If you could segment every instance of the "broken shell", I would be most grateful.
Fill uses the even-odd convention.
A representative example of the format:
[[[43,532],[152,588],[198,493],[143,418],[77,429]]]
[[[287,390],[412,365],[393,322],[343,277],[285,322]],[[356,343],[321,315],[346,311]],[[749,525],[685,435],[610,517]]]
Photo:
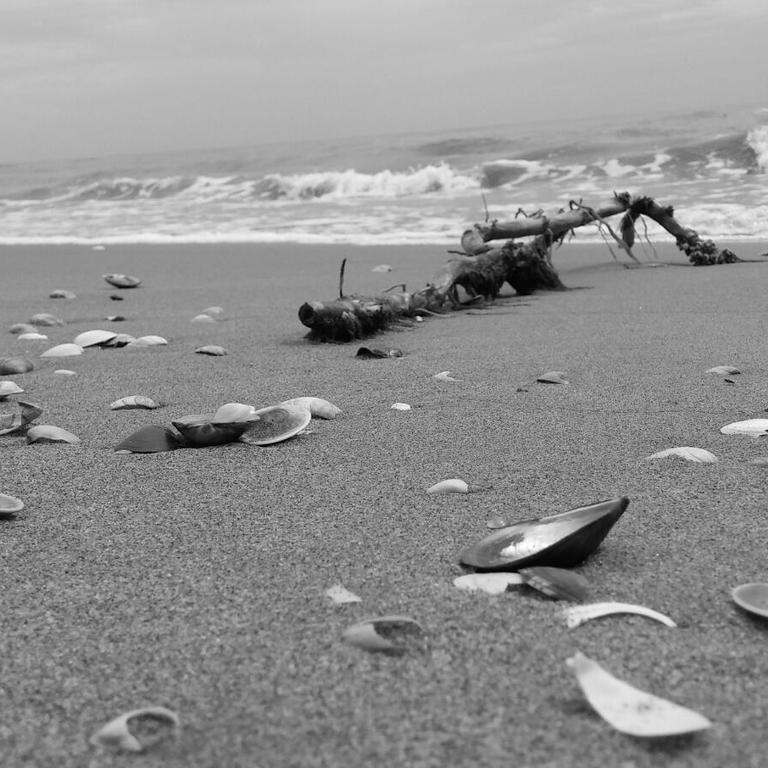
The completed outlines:
[[[455,578],[453,582],[457,588],[467,591],[482,591],[494,595],[501,594],[509,590],[510,586],[520,586],[523,582],[523,578],[519,573],[513,572],[492,572],[490,573],[472,573],[463,575]]]
[[[47,335],[36,332],[26,332],[18,335],[18,340],[23,341],[27,341],[48,340],[49,337]]]
[[[249,423],[246,430],[240,437],[240,441],[250,444],[265,446],[283,441],[296,435],[305,429],[311,420],[311,412],[304,407],[279,405],[256,410],[255,414],[259,417],[257,421]]]
[[[121,333],[116,335],[109,341],[104,343],[102,347],[116,348],[123,347],[136,340],[135,337],[129,334]]]
[[[28,430],[26,434],[27,443],[66,443],[73,444],[80,443],[80,438],[68,431],[53,425],[35,425]]]
[[[46,327],[61,326],[65,325],[64,321],[54,315],[47,313],[39,313],[30,318],[29,323],[34,326],[44,326]]]
[[[42,408],[34,404],[24,401],[17,401],[21,412],[20,417],[22,426],[29,424],[39,417],[43,412]]]
[[[688,734],[711,727],[711,722],[699,713],[638,689],[616,678],[591,659],[578,652],[565,663],[572,669],[589,703],[602,718],[618,731],[637,737],[661,737]]]
[[[719,430],[723,434],[736,434],[747,435],[757,437],[768,434],[768,419],[751,419],[732,423],[724,426]]]
[[[20,510],[24,508],[24,503],[19,499],[8,494],[0,493],[0,518],[5,518],[10,517]]]
[[[202,323],[213,323],[217,322],[215,318],[210,315],[205,313],[201,313],[191,318],[191,322]]]
[[[719,461],[716,456],[703,448],[683,446],[664,450],[646,457],[649,460],[677,456],[695,463],[715,463]]]
[[[410,650],[424,650],[426,637],[423,629],[419,623],[408,617],[402,616],[383,616],[362,621],[347,628],[343,633],[343,639],[349,643],[370,652],[380,652],[388,655],[399,656]]]
[[[749,583],[735,587],[731,592],[732,598],[736,604],[745,610],[753,614],[766,618],[768,618],[768,583]]]
[[[23,393],[25,391],[14,382],[10,381],[0,381],[0,400],[4,400],[8,397],[12,395]]]
[[[454,478],[441,481],[428,488],[426,492],[428,494],[437,494],[460,493],[465,494],[469,492],[469,485],[463,480]]]
[[[127,347],[148,347],[159,346],[168,344],[168,341],[163,337],[156,335],[146,335],[134,339],[125,345]]]
[[[160,407],[155,401],[148,397],[144,396],[135,395],[121,398],[115,401],[110,404],[110,409],[115,410],[138,409],[155,409]]]
[[[221,346],[217,345],[206,345],[193,350],[198,354],[202,354],[212,356],[222,356],[228,354],[227,350]]]
[[[561,371],[550,371],[545,373],[544,373],[537,377],[536,381],[541,383],[564,384],[570,383],[565,378],[565,373]]]
[[[71,300],[76,298],[76,294],[68,290],[62,289],[55,289],[49,294],[49,298],[56,299],[66,299]]]
[[[174,450],[182,447],[176,435],[169,429],[160,425],[146,425],[121,441],[113,450],[117,453],[154,453]]]
[[[75,356],[83,354],[83,348],[77,344],[73,343],[64,343],[52,347],[40,354],[40,358]]]
[[[233,402],[225,404],[218,408],[211,418],[211,424],[218,425],[247,422],[258,419],[255,415],[256,409],[251,405]]]
[[[111,285],[118,288],[124,289],[137,287],[142,281],[138,278],[133,276],[117,273],[107,274],[103,275],[103,279]]]
[[[670,627],[677,627],[676,623],[669,617],[657,611],[639,605],[615,602],[605,602],[567,608],[563,612],[568,628],[574,628],[592,619],[617,614],[635,614],[644,616],[655,620]]]
[[[402,411],[407,411],[412,409],[410,405],[405,403],[398,402],[391,405],[391,409]]]
[[[559,567],[570,567],[586,559],[599,545],[628,506],[630,500],[626,497],[620,497],[537,519],[525,520],[498,530],[466,549],[460,556],[460,563],[480,571],[507,570],[517,570],[522,567],[537,565],[547,565]]]
[[[34,366],[32,362],[26,358],[22,357],[8,357],[6,358],[0,358],[0,375],[22,374],[33,370]]]
[[[89,740],[92,745],[105,747],[119,751],[134,752],[141,752],[166,737],[168,733],[173,734],[181,726],[178,716],[170,710],[163,707],[146,707],[125,713],[112,720],[97,731]],[[165,726],[163,730],[141,741],[130,731],[130,724],[138,724],[142,721],[148,721]]]
[[[73,340],[74,344],[84,348],[92,346],[100,346],[106,344],[116,337],[117,333],[98,329],[84,332],[76,336]]]
[[[328,401],[317,397],[306,396],[289,399],[279,404],[282,406],[298,406],[308,409],[313,417],[329,420],[335,419],[342,412],[340,408]]]
[[[37,331],[37,328],[33,325],[29,323],[17,323],[12,325],[9,329],[9,333],[14,334],[31,333]]]
[[[740,374],[742,372],[737,368],[730,365],[722,365],[707,369],[706,373],[712,373],[725,376],[734,375]]]
[[[185,447],[210,447],[237,441],[249,426],[250,422],[238,422],[219,424],[212,424],[210,416],[202,415],[188,415],[172,422],[173,426],[181,433]]]
[[[550,597],[575,602],[582,602],[587,596],[589,589],[589,581],[582,575],[563,568],[538,566],[540,567],[522,568],[519,572],[527,585]]]
[[[361,602],[361,598],[357,595],[347,589],[341,584],[336,584],[325,590],[325,595],[331,599],[336,604],[344,604]]]
[[[462,380],[454,378],[450,374],[452,373],[449,371],[443,371],[439,373],[434,375],[433,378],[439,381],[445,381],[456,382]]]

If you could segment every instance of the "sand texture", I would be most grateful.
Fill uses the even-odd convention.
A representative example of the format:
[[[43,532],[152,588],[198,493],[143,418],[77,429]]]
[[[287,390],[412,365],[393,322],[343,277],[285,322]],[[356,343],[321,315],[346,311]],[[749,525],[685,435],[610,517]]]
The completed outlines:
[[[25,353],[37,366],[31,373],[11,376],[44,411],[38,422],[60,426],[82,438],[79,445],[27,445],[23,437],[0,437],[0,492],[20,497],[27,506],[13,519],[1,520],[0,745],[3,766],[233,768],[454,766],[536,768],[583,766],[765,766],[768,695],[767,620],[751,618],[731,602],[731,587],[767,579],[766,468],[749,462],[768,455],[766,440],[719,434],[728,422],[765,416],[768,403],[767,265],[755,263],[693,269],[668,245],[657,256],[670,266],[626,270],[601,246],[571,244],[553,257],[568,292],[502,298],[491,310],[459,313],[368,339],[365,345],[404,350],[402,359],[356,360],[356,345],[314,345],[304,340],[296,309],[306,300],[335,298],[340,259],[347,255],[346,290],[370,294],[399,282],[420,288],[447,258],[443,247],[377,248],[289,246],[26,247],[0,249],[0,357]],[[637,616],[598,619],[569,631],[560,615],[564,605],[525,589],[494,596],[461,592],[453,586],[461,550],[487,533],[486,520],[534,518],[624,494],[632,501],[599,550],[577,569],[592,582],[592,599],[640,603],[673,617],[677,630]],[[344,410],[336,421],[312,421],[310,433],[268,448],[239,444],[150,455],[115,455],[113,445],[141,426],[210,411],[231,400],[261,407],[306,394],[326,398]],[[622,736],[592,712],[565,661],[579,650],[625,681],[707,715],[714,727],[693,737],[652,741]],[[120,713],[144,705],[166,706],[181,717],[181,734],[140,756],[103,754],[87,743],[93,731]],[[365,617],[399,613],[417,619],[428,632],[430,650],[397,658],[366,653],[341,641],[343,629]],[[76,358],[40,359],[41,351],[94,328],[165,336],[170,344],[151,350],[89,350]],[[21,342],[6,329],[38,312],[53,312],[67,323],[45,331],[50,341]],[[720,459],[715,465],[644,457],[674,446],[704,447]],[[144,282],[118,302],[101,276],[112,271],[138,275]],[[143,394],[166,404],[156,411],[110,411],[113,399]],[[469,494],[427,495],[428,486],[454,476],[487,490]],[[361,602],[335,606],[323,593],[338,582],[362,597]],[[552,369],[565,372],[568,385],[523,384]],[[226,310],[216,324],[189,322],[210,304]],[[740,367],[733,384],[705,370],[722,363]],[[230,354],[215,358],[193,353],[201,344],[221,344]],[[740,256],[753,257],[766,247],[755,243],[731,245]],[[75,300],[48,299],[57,287],[76,292]],[[447,369],[459,381],[437,382],[432,375]],[[381,262],[394,266],[390,274],[370,271]],[[77,371],[71,378],[52,374],[60,367]],[[409,403],[412,411],[390,410],[394,402]]]

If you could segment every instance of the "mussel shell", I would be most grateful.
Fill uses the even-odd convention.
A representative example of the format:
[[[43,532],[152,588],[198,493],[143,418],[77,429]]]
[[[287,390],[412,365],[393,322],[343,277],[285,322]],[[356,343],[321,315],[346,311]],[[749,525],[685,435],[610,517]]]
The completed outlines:
[[[621,497],[570,510],[566,512],[537,519],[526,520],[497,530],[465,550],[459,558],[462,564],[480,571],[507,570],[518,570],[526,566],[543,565],[567,568],[582,562],[596,549],[628,506],[629,498]]]
[[[294,436],[305,429],[310,422],[312,417],[309,409],[299,406],[278,405],[260,409],[255,412],[258,420],[248,423],[244,432],[239,439],[246,443],[263,446],[280,442]]]
[[[0,358],[0,375],[22,374],[33,370],[34,366],[32,362],[26,358],[22,357],[7,357],[5,358]]]
[[[417,622],[409,617],[392,615],[373,618],[357,623],[347,628],[343,633],[343,639],[347,642],[370,652],[377,652],[399,657],[410,650],[425,650],[426,637],[423,627]]]
[[[124,289],[137,287],[142,282],[138,277],[123,274],[116,273],[112,274],[107,274],[103,275],[104,280],[114,287]]]
[[[0,518],[9,517],[24,508],[24,503],[19,499],[8,494],[0,493]]]
[[[544,566],[535,566],[528,568],[524,568],[519,571],[525,584],[552,598],[565,600],[573,602],[581,602],[587,597],[589,590],[589,581],[582,575],[563,568]]]
[[[73,339],[74,344],[78,345],[83,348],[93,346],[100,346],[108,343],[118,335],[114,332],[98,329],[82,332]]]
[[[172,422],[173,426],[181,433],[185,447],[209,447],[237,441],[249,426],[249,422],[236,422],[221,424],[215,424],[211,422],[211,416],[203,415],[188,415]]]
[[[133,433],[123,440],[114,448],[114,452],[127,453],[154,453],[174,450],[181,447],[178,438],[170,429],[161,425],[147,425]]]

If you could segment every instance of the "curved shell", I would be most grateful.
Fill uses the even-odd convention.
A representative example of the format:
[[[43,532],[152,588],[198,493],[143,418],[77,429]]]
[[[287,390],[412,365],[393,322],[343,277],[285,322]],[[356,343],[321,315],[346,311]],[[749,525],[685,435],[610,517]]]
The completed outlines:
[[[134,339],[125,345],[127,347],[147,347],[167,345],[168,341],[163,337],[156,335],[146,335]]]
[[[138,409],[157,409],[159,406],[155,401],[148,397],[138,395],[122,397],[110,404],[110,409],[115,410]]]
[[[169,735],[174,735],[180,726],[180,721],[177,715],[172,711],[163,707],[147,707],[127,712],[110,721],[97,731],[90,739],[91,745],[103,747],[119,751],[138,753]],[[156,734],[150,739],[146,739],[142,742],[131,732],[129,727],[132,721],[151,720],[166,726],[165,730]]]
[[[560,567],[569,567],[580,563],[596,549],[628,506],[629,498],[621,497],[570,510],[566,512],[541,518],[522,521],[495,531],[463,552],[459,558],[462,564],[480,571],[515,570],[528,566],[541,565]]]
[[[64,443],[75,444],[80,442],[80,438],[68,431],[53,425],[37,425],[29,428],[26,435],[27,443]]]
[[[18,340],[23,341],[27,341],[48,340],[49,337],[47,335],[36,332],[26,332],[18,335]]]
[[[219,315],[223,313],[224,309],[220,306],[211,306],[203,309],[200,314],[203,314],[214,317]]]
[[[57,317],[49,313],[39,313],[30,318],[29,323],[34,326],[44,326],[46,327],[61,326],[65,325],[64,321]]]
[[[304,407],[279,405],[261,409],[254,412],[259,419],[248,424],[246,431],[239,437],[240,441],[250,444],[263,446],[281,442],[294,436],[305,429],[311,420],[311,412]]]
[[[63,343],[48,349],[39,356],[42,358],[75,356],[83,354],[83,348],[75,343]]]
[[[78,345],[83,348],[87,347],[104,345],[114,339],[117,334],[114,332],[97,329],[81,333],[73,339],[74,344]]]
[[[307,396],[293,398],[280,403],[281,406],[297,406],[307,408],[313,417],[329,420],[335,419],[342,412],[340,408],[327,400],[316,397]]]
[[[228,351],[224,348],[218,345],[205,345],[193,350],[198,354],[202,354],[212,356],[222,356],[228,354]]]
[[[49,294],[49,298],[56,299],[64,299],[71,300],[76,298],[76,294],[68,290],[64,289],[55,289]]]
[[[759,437],[768,434],[768,419],[762,418],[757,418],[731,423],[724,426],[719,430],[723,434],[738,434]]]
[[[736,587],[731,591],[731,595],[734,602],[746,611],[768,619],[768,584],[764,583],[748,583]]]
[[[256,409],[251,405],[232,402],[220,406],[211,418],[211,423],[218,425],[247,422],[257,420]]]
[[[66,369],[58,369],[53,371],[54,374],[64,376],[75,376],[76,372],[72,370]]]
[[[0,518],[9,517],[24,508],[24,504],[22,500],[8,494],[0,493]]]
[[[0,375],[21,374],[34,370],[34,366],[32,362],[26,358],[22,357],[9,357],[5,358],[0,358]]]
[[[125,274],[115,273],[103,275],[104,280],[112,286],[123,289],[134,288],[138,286],[141,282],[139,278]]]
[[[714,454],[702,448],[686,446],[682,446],[664,450],[651,455],[645,458],[651,460],[676,456],[695,463],[717,463],[718,459]]]
[[[170,429],[160,425],[146,425],[121,441],[113,450],[117,453],[153,453],[174,450],[181,446],[177,437]]]
[[[536,381],[540,383],[565,384],[569,383],[565,378],[565,373],[561,371],[548,371],[538,376]]]
[[[460,493],[465,494],[469,492],[469,486],[464,480],[453,478],[441,481],[433,485],[427,489],[426,493],[432,495],[439,494]]]
[[[424,649],[426,638],[425,632],[420,624],[409,617],[393,615],[372,618],[357,623],[349,627],[342,634],[344,641],[370,652],[380,652],[388,655],[399,656],[404,654],[409,650]]]
[[[589,620],[610,615],[623,614],[633,614],[645,616],[673,628],[677,626],[673,620],[664,614],[640,605],[616,602],[604,602],[580,606],[574,606],[564,610],[563,612],[568,628],[574,628]]]
[[[10,381],[0,381],[0,400],[4,400],[11,395],[20,394],[25,391],[14,382]]]
[[[250,422],[237,422],[221,424],[212,424],[210,416],[202,415],[188,415],[172,422],[173,426],[177,429],[182,436],[185,447],[211,447],[237,441],[248,427]]]
[[[200,323],[217,323],[216,319],[210,315],[205,313],[201,313],[191,318],[191,322]]]

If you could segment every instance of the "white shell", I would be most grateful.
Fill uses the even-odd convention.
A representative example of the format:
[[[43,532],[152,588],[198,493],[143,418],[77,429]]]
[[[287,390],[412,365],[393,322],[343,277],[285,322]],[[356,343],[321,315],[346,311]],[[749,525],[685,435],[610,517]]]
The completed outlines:
[[[193,350],[198,354],[202,354],[212,356],[220,356],[227,355],[228,351],[221,346],[217,345],[205,345]]]
[[[118,751],[135,752],[144,752],[145,746],[130,731],[128,725],[130,720],[139,717],[148,717],[165,721],[174,731],[180,727],[180,722],[178,716],[170,710],[163,707],[148,707],[140,709],[132,710],[121,715],[109,722],[97,731],[89,740],[92,745],[110,748]]]
[[[58,369],[53,371],[53,373],[57,375],[68,376],[75,376],[77,372],[67,369]]]
[[[565,378],[566,374],[562,371],[548,371],[538,376],[536,381],[542,383],[565,384],[569,383]]]
[[[117,333],[98,329],[83,332],[76,336],[73,340],[74,343],[84,348],[86,347],[104,344],[114,339]]]
[[[677,456],[692,462],[699,463],[715,463],[719,461],[716,456],[707,450],[696,447],[683,446],[664,450],[646,457],[649,460]]]
[[[55,346],[40,354],[40,358],[73,356],[82,355],[83,351],[82,347],[74,343],[64,343]]]
[[[340,408],[327,400],[316,397],[307,396],[289,399],[279,404],[282,406],[295,406],[302,407],[310,411],[313,417],[325,419],[329,420],[334,419],[342,412]]]
[[[563,615],[569,628],[574,628],[587,621],[609,615],[629,613],[646,616],[670,627],[677,627],[676,623],[666,615],[643,606],[633,604],[616,602],[604,602],[592,604],[574,606],[564,610]]]
[[[462,381],[459,379],[457,379],[451,376],[451,371],[443,371],[434,375],[433,378],[440,381],[453,381],[451,382]]]
[[[155,409],[160,406],[153,400],[145,396],[135,395],[121,398],[111,403],[109,407],[113,410],[140,409]]]
[[[6,380],[4,381],[0,381],[0,400],[1,400],[11,395],[23,393],[25,391],[14,382]]]
[[[406,411],[412,409],[410,405],[406,403],[397,402],[392,405],[391,409],[402,411]]]
[[[591,659],[578,652],[565,663],[573,670],[588,701],[601,717],[618,731],[637,737],[662,737],[692,733],[709,727],[713,724],[705,717],[694,711],[640,690],[616,678]]]
[[[738,368],[728,365],[721,365],[708,369],[707,369],[706,373],[711,373],[721,375],[734,375],[742,373]]]
[[[382,273],[387,272],[392,272],[392,267],[387,264],[381,264],[376,266],[371,269],[372,272],[378,272]]]
[[[490,572],[488,573],[472,573],[463,575],[455,578],[453,582],[456,587],[465,591],[482,591],[494,595],[502,594],[507,591],[509,586],[514,586],[523,584],[523,578],[519,573],[513,572]]]
[[[169,342],[163,337],[156,335],[146,335],[137,338],[127,343],[125,347],[147,347],[165,345]]]
[[[55,289],[49,294],[49,298],[64,299],[71,300],[76,298],[76,294],[68,290],[64,289]]]
[[[35,425],[28,430],[26,434],[27,444],[39,442],[46,443],[56,443],[61,442],[73,444],[80,442],[80,438],[68,431],[56,426],[50,425]]]
[[[469,487],[467,483],[460,479],[455,478],[443,480],[437,483],[428,488],[426,492],[428,494],[469,493]]]
[[[257,419],[255,406],[233,402],[225,404],[218,408],[211,419],[211,424],[226,424],[239,423],[251,421]]]
[[[357,595],[347,589],[341,584],[336,584],[325,590],[325,595],[331,599],[336,604],[344,604],[361,602],[361,598]]]
[[[28,341],[39,340],[46,340],[49,338],[47,335],[36,332],[27,332],[19,334],[17,338],[20,340]]]
[[[191,322],[202,323],[213,323],[217,322],[215,318],[210,315],[205,313],[201,313],[191,318]]]
[[[748,420],[731,423],[721,428],[720,431],[723,434],[739,434],[753,436],[762,436],[768,434],[768,419],[752,419]]]

